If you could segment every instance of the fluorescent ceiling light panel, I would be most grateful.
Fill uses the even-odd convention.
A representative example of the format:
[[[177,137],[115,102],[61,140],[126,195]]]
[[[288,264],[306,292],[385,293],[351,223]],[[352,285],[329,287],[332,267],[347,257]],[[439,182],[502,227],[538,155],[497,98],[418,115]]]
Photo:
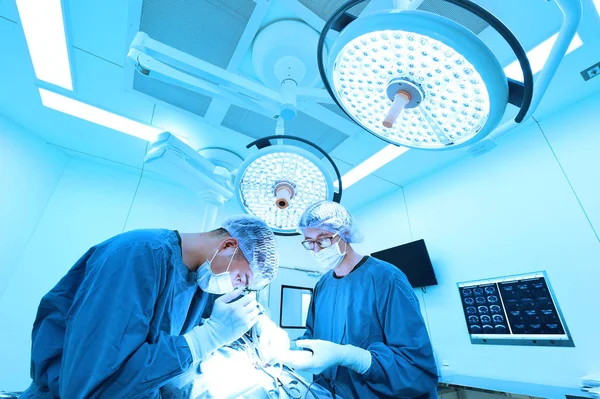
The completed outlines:
[[[36,76],[39,80],[50,83],[68,90],[73,90],[72,82],[61,4],[60,0],[17,0],[16,2]]]
[[[123,117],[90,105],[41,88],[39,90],[43,105],[54,110],[115,130],[149,141],[154,141],[163,130]]]
[[[383,166],[409,150],[409,147],[400,147],[390,144],[351,170],[342,177],[343,188],[346,189]]]
[[[552,48],[558,36],[558,32],[528,52],[527,55],[530,62],[531,68],[534,75],[540,71],[541,71],[549,56]],[[518,61],[515,61],[503,69],[508,77],[518,81],[523,81],[523,75]],[[578,34],[575,34],[566,52],[568,54],[578,48],[583,44],[581,39]],[[599,2],[600,0],[595,0]]]
[[[600,0],[594,0],[594,4],[598,14],[600,17]]]

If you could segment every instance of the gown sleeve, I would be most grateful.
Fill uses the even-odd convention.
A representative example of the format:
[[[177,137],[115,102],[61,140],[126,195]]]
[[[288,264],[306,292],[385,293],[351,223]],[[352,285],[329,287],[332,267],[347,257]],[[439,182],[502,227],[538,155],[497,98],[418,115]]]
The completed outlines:
[[[382,323],[385,341],[371,344],[368,348],[372,356],[372,362],[370,367],[362,377],[370,388],[382,395],[394,397],[416,397],[430,393],[436,389],[438,378],[437,371],[432,348],[426,327],[421,315],[417,299],[412,288],[407,281],[399,276],[392,276],[388,283],[381,286],[371,294],[375,296],[378,315]]]
[[[88,263],[85,277],[67,317],[64,347],[60,376],[60,396],[66,398],[135,397],[150,396],[169,380],[185,371],[192,363],[192,355],[184,336],[172,336],[162,333],[154,343],[147,342],[149,329],[166,263],[164,249],[145,243],[132,243],[115,249],[103,256],[96,258],[92,264]]]

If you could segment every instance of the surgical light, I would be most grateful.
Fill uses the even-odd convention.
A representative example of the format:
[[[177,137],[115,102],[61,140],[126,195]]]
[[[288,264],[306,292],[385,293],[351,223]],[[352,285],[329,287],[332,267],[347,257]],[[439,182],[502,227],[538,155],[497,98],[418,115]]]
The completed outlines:
[[[17,0],[16,3],[36,76],[40,80],[69,90],[73,89],[62,11],[60,0]]]
[[[43,105],[54,110],[115,130],[149,141],[154,141],[158,135],[162,130],[124,117],[93,106],[65,96],[49,91],[45,89],[39,88],[39,91]]]
[[[269,140],[273,139],[282,140],[296,140],[311,146],[324,155],[332,166],[337,176],[338,182],[341,178],[338,170],[332,159],[319,147],[302,138],[291,136],[280,136],[276,135],[264,138],[251,143],[247,147],[257,146],[259,150],[244,161],[241,165],[236,176],[236,190],[239,202],[245,211],[263,219],[273,230],[277,235],[295,235],[298,222],[300,217],[306,208],[313,203],[322,200],[333,200],[339,202],[341,198],[341,187],[335,192],[331,173],[326,169],[323,161],[309,151],[296,146],[284,144],[271,145]]]
[[[341,31],[325,57],[323,50],[325,38],[329,29],[340,24],[342,19],[352,19],[346,11],[365,0],[351,0],[337,10],[325,25],[320,37],[318,53],[320,72],[326,88],[338,104],[352,119],[369,132],[392,144],[423,149],[449,149],[469,145],[487,135],[497,126],[505,112],[511,88],[501,65],[491,50],[476,35],[460,24],[436,14],[415,10],[395,10],[373,13],[353,19]],[[525,71],[525,84],[521,83],[520,98],[516,101],[522,110],[516,118],[520,122],[529,108],[533,80],[525,52],[510,31],[488,11],[468,1],[451,0],[453,4],[467,9],[485,20],[503,36],[517,56],[519,64]]]
[[[532,72],[535,74],[542,70],[550,54],[552,48],[558,37],[558,33],[556,33],[528,52],[527,51],[527,56],[530,61]],[[515,61],[504,68],[507,77],[517,80],[523,80],[522,73],[518,61]],[[566,54],[567,54],[582,46],[582,41],[579,35],[576,33],[568,48]]]

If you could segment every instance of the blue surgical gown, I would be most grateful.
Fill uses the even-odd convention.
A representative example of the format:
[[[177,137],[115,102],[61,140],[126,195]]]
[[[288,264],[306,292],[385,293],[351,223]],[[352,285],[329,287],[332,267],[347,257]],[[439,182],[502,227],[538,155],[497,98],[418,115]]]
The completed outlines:
[[[322,378],[318,383],[324,386],[337,386],[336,393],[346,399],[350,399],[349,394],[358,399],[377,398],[437,398],[436,388],[438,379],[437,370],[428,333],[421,314],[417,298],[405,275],[395,266],[368,256],[347,276],[339,278],[330,271],[323,275],[316,285],[307,318],[304,339],[317,339],[330,341],[339,344],[350,344],[370,351],[373,361],[366,373],[361,375],[348,368],[337,366],[328,369],[314,379]]]
[[[168,230],[138,230],[119,235],[90,249],[41,301],[33,328],[32,339],[31,372],[33,383],[21,398],[159,398],[159,388],[170,380],[186,371],[192,365],[192,355],[183,334],[199,324],[209,295],[197,288],[196,277],[183,263],[178,233]]]

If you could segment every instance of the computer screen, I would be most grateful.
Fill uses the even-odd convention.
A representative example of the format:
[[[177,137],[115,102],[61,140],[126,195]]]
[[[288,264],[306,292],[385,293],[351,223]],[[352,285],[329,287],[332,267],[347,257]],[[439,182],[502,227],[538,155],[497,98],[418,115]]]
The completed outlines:
[[[424,240],[423,239],[405,244],[370,254],[375,258],[385,261],[394,265],[404,272],[412,286],[417,287],[429,286],[438,284]]]
[[[535,272],[526,274],[460,283],[458,285],[465,319],[472,343],[482,343],[563,346],[574,346],[550,286],[545,272]]]

